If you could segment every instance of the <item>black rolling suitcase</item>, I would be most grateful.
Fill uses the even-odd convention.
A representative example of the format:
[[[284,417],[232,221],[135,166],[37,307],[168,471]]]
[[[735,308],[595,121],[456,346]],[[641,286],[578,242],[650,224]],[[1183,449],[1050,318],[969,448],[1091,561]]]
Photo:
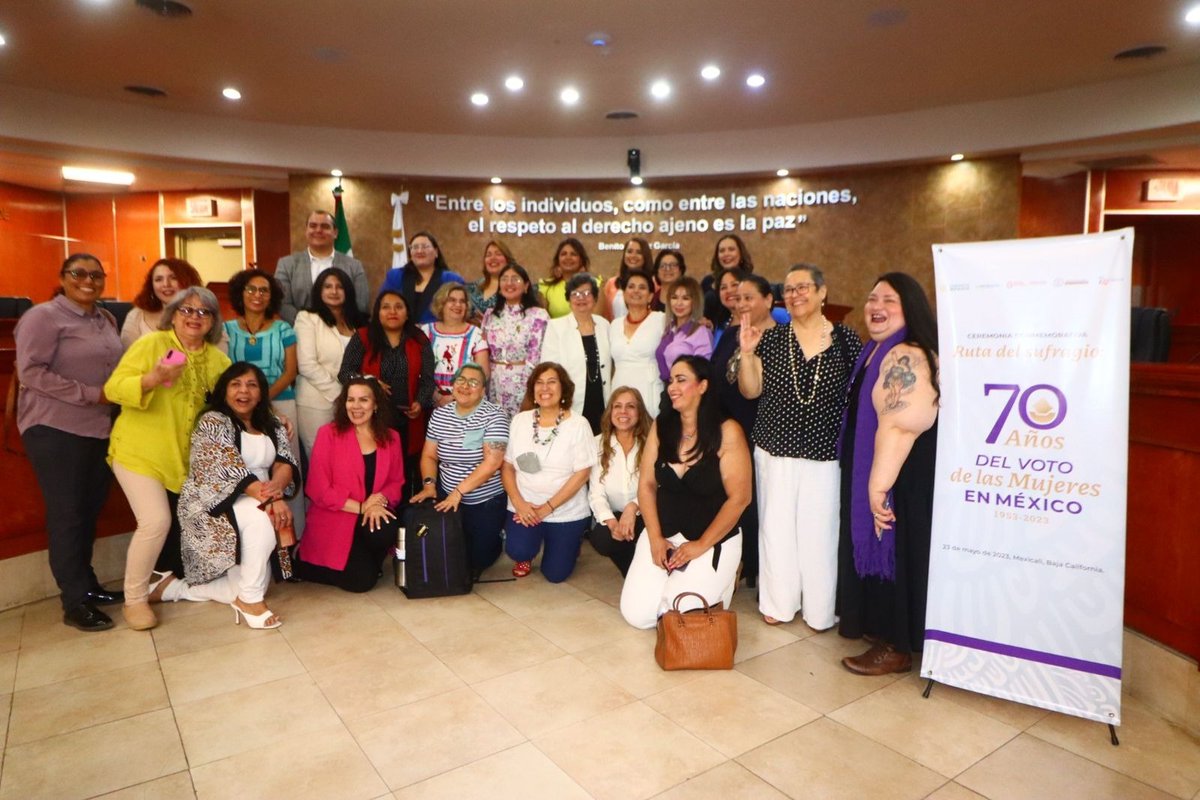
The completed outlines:
[[[404,559],[396,565],[397,586],[411,599],[458,595],[470,593],[472,586],[467,551],[461,516],[458,512],[444,513],[435,510],[433,501],[425,501],[418,504],[410,505],[404,514]]]

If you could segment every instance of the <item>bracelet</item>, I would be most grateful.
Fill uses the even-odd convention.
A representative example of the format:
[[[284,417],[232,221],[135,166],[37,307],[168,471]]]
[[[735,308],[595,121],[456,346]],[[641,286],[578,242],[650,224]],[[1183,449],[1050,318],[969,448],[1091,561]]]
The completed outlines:
[[[363,515],[363,502],[359,500],[359,515]]]
[[[554,506],[550,500],[547,500],[546,503],[551,509],[552,512],[556,510],[555,506]]]

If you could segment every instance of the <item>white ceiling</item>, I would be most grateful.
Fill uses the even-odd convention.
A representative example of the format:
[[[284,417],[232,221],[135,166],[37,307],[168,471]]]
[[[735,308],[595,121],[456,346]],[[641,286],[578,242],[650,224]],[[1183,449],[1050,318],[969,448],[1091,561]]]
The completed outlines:
[[[280,186],[287,172],[343,168],[349,173],[545,179],[616,179],[625,175],[624,150],[640,145],[647,177],[748,173],[784,166],[799,169],[941,158],[958,149],[976,155],[1018,151],[1049,174],[1069,168],[1085,150],[1090,158],[1163,150],[1166,158],[1188,161],[1200,141],[1200,28],[1182,22],[1189,3],[1176,0],[698,0],[526,0],[505,3],[480,0],[187,0],[195,13],[181,21],[161,18],[129,0],[0,0],[0,127],[0,179],[31,185],[60,184],[52,168],[67,157],[136,168],[139,188],[186,188],[168,182]],[[1151,60],[1113,61],[1116,51],[1147,44],[1165,44],[1168,52]],[[149,84],[168,91],[166,99],[144,99],[122,91],[127,84]],[[661,103],[648,96],[649,83],[658,77],[672,81],[673,95]],[[584,95],[577,108],[563,108],[556,93],[569,82]],[[514,96],[502,87],[503,77],[514,72],[525,77],[525,90]],[[723,76],[709,85],[697,73],[709,61],[722,66]],[[638,111],[637,120],[609,122],[603,114],[616,108]],[[766,87],[751,91],[743,79],[753,69],[767,76]],[[237,85],[244,99],[234,104],[219,95],[225,85]],[[492,96],[488,107],[476,108],[467,98],[478,89]],[[607,49],[588,44],[596,31],[611,37]]]

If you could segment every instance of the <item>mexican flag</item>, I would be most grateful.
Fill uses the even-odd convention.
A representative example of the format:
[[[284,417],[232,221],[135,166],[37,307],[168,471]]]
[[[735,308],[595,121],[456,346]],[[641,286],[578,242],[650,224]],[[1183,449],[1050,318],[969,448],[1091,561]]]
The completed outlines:
[[[338,231],[334,246],[335,251],[348,255],[353,255],[352,250],[351,240],[342,199],[343,188],[339,185],[333,189],[335,208],[334,214],[336,227]]]

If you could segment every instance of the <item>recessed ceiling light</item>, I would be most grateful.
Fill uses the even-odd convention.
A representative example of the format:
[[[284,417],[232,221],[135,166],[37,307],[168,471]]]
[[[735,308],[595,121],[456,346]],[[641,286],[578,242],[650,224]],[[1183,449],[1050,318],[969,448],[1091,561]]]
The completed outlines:
[[[1190,24],[1200,24],[1200,4],[1191,8],[1185,15],[1185,21]]]
[[[670,85],[664,80],[659,80],[652,84],[650,88],[650,92],[655,98],[664,99],[670,95],[671,91]]]
[[[329,172],[331,176],[339,178],[343,177],[343,171],[339,169],[333,169]]]
[[[721,72],[720,68],[714,65],[706,65],[701,71],[701,75],[703,79],[710,81],[717,79],[720,76]]]
[[[630,178],[630,183],[636,186],[641,186],[643,183],[643,179],[640,175],[635,175]]]
[[[510,91],[516,92],[522,90],[524,86],[524,80],[519,76],[513,75],[506,78],[504,85]]]
[[[65,180],[127,186],[132,184],[135,177],[133,173],[125,171],[69,166],[62,166],[61,171],[62,176]]]
[[[0,46],[5,46],[7,43],[6,39],[3,34],[0,34]]]
[[[491,184],[500,184],[502,183],[502,179],[498,176],[495,176],[490,179]]]
[[[779,177],[786,177],[790,174],[788,169],[784,168],[781,168],[776,171],[776,175]]]
[[[754,88],[758,88],[764,85],[766,81],[764,76],[758,73],[751,73],[746,79],[747,86]]]
[[[962,161],[965,157],[963,153],[954,153],[949,159],[954,162]]]
[[[576,105],[580,99],[580,94],[578,90],[573,87],[567,87],[562,90],[560,94],[560,98],[563,103],[567,105]]]
[[[471,103],[480,107],[486,106],[489,102],[489,98],[487,94],[482,92],[473,93],[470,98]]]
[[[237,89],[233,87],[226,87],[221,91],[224,97],[230,100],[240,100],[242,96],[241,92]]]

